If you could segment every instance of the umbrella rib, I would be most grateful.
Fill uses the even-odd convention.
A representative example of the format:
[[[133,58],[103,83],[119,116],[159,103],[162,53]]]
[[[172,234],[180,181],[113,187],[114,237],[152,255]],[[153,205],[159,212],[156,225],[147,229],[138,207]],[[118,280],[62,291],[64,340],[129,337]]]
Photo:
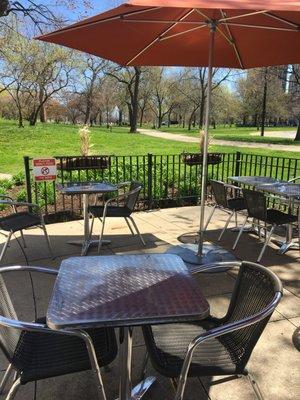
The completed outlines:
[[[269,10],[258,10],[260,11],[251,12],[244,14],[243,14],[236,16],[228,17],[224,16],[223,18],[219,20],[219,22],[223,22],[235,19],[242,18],[259,14],[263,14],[267,12]]]
[[[125,22],[135,23],[151,23],[168,24],[172,23],[176,24],[191,25],[195,25],[202,24],[206,21],[186,21],[168,20],[144,20],[138,19],[140,20],[134,19],[126,19],[128,18],[122,20]]]
[[[220,33],[226,38],[233,47],[237,58],[241,68],[244,69],[244,66],[242,61],[241,56],[238,50],[235,39],[234,39],[230,29],[226,21],[224,23],[228,33],[229,37],[229,39],[219,27],[217,28]],[[222,10],[220,10],[223,18],[225,17],[224,11]]]
[[[72,25],[68,27],[63,28],[57,31],[52,32],[45,35],[45,36],[49,37],[54,36],[61,33],[62,32],[68,31],[69,32],[75,30],[79,28],[83,28],[83,27],[96,25],[104,22],[108,22],[124,18],[128,16],[130,16],[148,12],[161,9],[163,7],[151,7],[143,10],[131,11],[127,13],[121,14],[103,19],[91,22],[84,22],[81,24]]]
[[[192,8],[187,12],[177,21],[173,23],[158,36],[153,40],[145,47],[126,63],[127,67],[128,66],[142,54],[146,51],[161,39],[161,37],[167,33],[175,26],[190,15],[190,14],[194,12],[194,9]]]
[[[274,19],[289,25],[295,27],[293,28],[299,29],[299,25],[288,20],[278,16],[274,14],[269,12],[268,12],[263,13],[267,16],[268,16]]]
[[[234,26],[238,27],[253,28],[262,29],[273,30],[282,31],[295,32],[299,32],[299,30],[297,29],[284,28],[268,26],[258,25],[247,24],[233,23],[230,22],[226,24],[229,26]],[[222,24],[225,22],[221,22]]]
[[[159,41],[163,41],[166,40],[182,35],[193,31],[198,30],[202,28],[207,27],[207,24],[203,24],[203,25],[198,26],[178,33],[167,36],[165,36],[161,38],[159,38]]]

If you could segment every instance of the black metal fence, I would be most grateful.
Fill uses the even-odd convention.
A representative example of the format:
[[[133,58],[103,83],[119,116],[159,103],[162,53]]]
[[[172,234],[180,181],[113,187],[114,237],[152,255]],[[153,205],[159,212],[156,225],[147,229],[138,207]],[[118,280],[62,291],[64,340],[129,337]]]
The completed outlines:
[[[149,154],[140,156],[92,156],[93,160],[84,165],[80,161],[78,156],[70,157],[64,156],[56,157],[59,166],[58,175],[56,183],[83,181],[108,181],[113,183],[136,180],[143,184],[143,191],[141,195],[139,205],[140,209],[148,209],[198,204],[200,196],[200,182],[202,171],[202,164],[188,165],[180,154],[170,155],[159,155]],[[229,176],[235,175],[270,176],[280,179],[287,180],[300,175],[300,160],[295,158],[276,157],[236,152],[237,153],[221,153],[221,163],[208,165],[208,180],[215,179],[226,181]],[[61,221],[76,218],[80,215],[82,206],[80,196],[64,196],[57,192],[54,182],[46,183],[47,182],[38,183],[33,181],[32,174],[31,160],[27,155],[24,159],[27,195],[28,201],[36,202],[42,207],[47,222]],[[71,167],[70,160],[74,160]]]

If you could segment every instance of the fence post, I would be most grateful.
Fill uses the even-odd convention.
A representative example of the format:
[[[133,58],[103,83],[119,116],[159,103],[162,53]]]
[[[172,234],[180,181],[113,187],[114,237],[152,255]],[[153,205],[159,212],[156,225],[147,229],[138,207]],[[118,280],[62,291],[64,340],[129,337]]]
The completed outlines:
[[[27,197],[27,201],[30,203],[32,203],[32,192],[31,188],[30,171],[30,159],[28,156],[24,156],[23,158],[24,162],[25,175],[26,187]]]
[[[241,175],[240,174],[241,160],[241,152],[237,151],[239,152],[236,152],[236,156],[235,171],[234,175],[237,176]]]
[[[152,154],[148,153],[148,191],[148,209],[151,209],[152,205],[152,200],[153,192],[152,194],[153,189],[152,185],[153,171],[153,161]]]

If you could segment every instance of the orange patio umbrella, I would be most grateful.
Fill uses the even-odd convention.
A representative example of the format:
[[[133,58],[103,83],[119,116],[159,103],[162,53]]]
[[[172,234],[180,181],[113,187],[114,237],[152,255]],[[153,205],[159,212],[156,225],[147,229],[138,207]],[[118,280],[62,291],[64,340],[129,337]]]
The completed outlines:
[[[212,67],[239,68],[243,69],[293,63],[300,63],[300,1],[289,0],[130,0],[118,7],[38,38],[44,41],[59,44],[105,58],[125,66],[186,66],[195,67],[208,66],[208,82],[205,124],[205,134],[203,164],[199,241],[197,252],[187,257],[188,261],[196,264],[221,260],[219,252],[203,246],[206,178],[208,137],[212,76]]]

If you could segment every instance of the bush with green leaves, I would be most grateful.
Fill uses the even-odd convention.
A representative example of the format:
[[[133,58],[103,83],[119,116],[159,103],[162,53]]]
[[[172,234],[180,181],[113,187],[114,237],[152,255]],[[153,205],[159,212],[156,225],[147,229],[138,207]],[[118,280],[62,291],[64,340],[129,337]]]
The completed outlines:
[[[24,184],[25,182],[25,176],[23,171],[20,171],[20,172],[14,175],[13,176],[11,180],[12,182],[15,186],[20,186]]]

